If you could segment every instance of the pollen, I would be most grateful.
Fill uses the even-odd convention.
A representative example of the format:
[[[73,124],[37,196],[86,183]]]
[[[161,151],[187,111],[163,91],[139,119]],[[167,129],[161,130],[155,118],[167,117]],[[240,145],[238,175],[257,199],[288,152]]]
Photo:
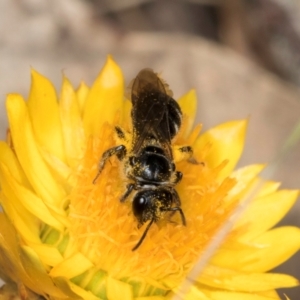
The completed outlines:
[[[237,222],[233,226],[216,251],[212,251],[210,260],[205,259],[211,241],[215,241],[239,204],[257,181],[263,166],[258,164],[234,170],[244,148],[247,120],[233,120],[214,127],[200,135],[201,125],[193,127],[197,103],[196,92],[192,90],[175,102],[168,86],[149,69],[141,71],[130,87],[132,101],[124,100],[124,79],[121,69],[110,56],[91,88],[82,83],[77,91],[64,76],[61,94],[57,96],[53,84],[41,74],[32,70],[32,84],[28,101],[18,94],[8,94],[6,105],[9,123],[8,140],[0,142],[0,205],[0,261],[1,277],[19,288],[16,294],[29,298],[41,296],[50,300],[66,299],[115,300],[169,299],[178,292],[182,282],[195,281],[191,289],[184,294],[184,299],[278,299],[274,289],[299,286],[299,281],[292,276],[269,272],[300,250],[300,229],[292,226],[273,228],[294,205],[299,195],[299,190],[280,190],[277,182],[265,182]],[[153,156],[163,154],[168,176],[150,182],[136,175],[143,168],[148,169],[148,160],[134,159],[133,153],[138,148],[151,150]],[[149,110],[149,103],[136,102],[139,92],[148,87],[148,75],[164,96],[169,114],[161,114],[161,104]],[[135,200],[150,194],[151,206],[142,220],[137,212]],[[115,153],[103,163],[103,152],[119,146],[127,151]],[[203,271],[193,275],[191,270],[200,262],[205,265]],[[144,144],[153,140],[154,144],[147,148]],[[166,127],[153,126],[155,122]],[[129,195],[123,202],[126,191]],[[157,147],[155,139],[160,140]]]
[[[129,277],[151,278],[157,282],[164,282],[166,288],[171,288],[178,285],[216,232],[228,218],[235,204],[225,207],[224,202],[227,194],[235,184],[235,180],[229,178],[220,185],[216,180],[218,172],[222,169],[222,165],[212,169],[202,164],[195,165],[185,161],[178,163],[178,168],[184,175],[182,180],[178,186],[177,190],[182,201],[181,206],[187,221],[187,225],[183,226],[179,215],[166,213],[162,219],[153,224],[139,249],[133,253],[132,248],[137,244],[148,223],[139,228],[131,209],[132,195],[123,203],[119,202],[129,180],[124,177],[121,162],[115,157],[110,158],[103,171],[93,185],[93,180],[98,172],[97,165],[102,153],[109,148],[116,146],[114,138],[114,127],[105,123],[99,136],[90,139],[77,175],[77,182],[70,196],[70,217],[71,221],[70,234],[77,243],[79,249],[85,256],[109,275],[118,279]]]

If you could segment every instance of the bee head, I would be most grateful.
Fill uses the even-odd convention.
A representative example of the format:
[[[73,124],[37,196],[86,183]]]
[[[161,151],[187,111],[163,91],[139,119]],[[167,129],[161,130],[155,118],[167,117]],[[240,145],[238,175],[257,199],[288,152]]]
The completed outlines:
[[[173,197],[172,193],[168,190],[163,188],[157,188],[155,189],[146,189],[141,191],[136,194],[133,200],[132,205],[133,212],[139,223],[142,224],[149,220],[154,219],[155,221],[159,220],[166,210],[167,211],[172,205],[173,201]]]

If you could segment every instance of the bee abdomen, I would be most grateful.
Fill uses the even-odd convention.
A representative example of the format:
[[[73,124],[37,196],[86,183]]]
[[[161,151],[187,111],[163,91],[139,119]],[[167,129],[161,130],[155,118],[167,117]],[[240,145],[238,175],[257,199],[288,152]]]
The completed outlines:
[[[168,118],[169,130],[171,138],[173,138],[178,132],[180,128],[181,124],[182,117],[182,113],[179,105],[171,96],[168,102],[168,110],[167,108],[168,114]]]

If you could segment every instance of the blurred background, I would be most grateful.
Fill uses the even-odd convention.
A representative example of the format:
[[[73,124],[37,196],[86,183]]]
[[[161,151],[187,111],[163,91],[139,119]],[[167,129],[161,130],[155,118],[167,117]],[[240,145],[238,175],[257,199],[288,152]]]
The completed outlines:
[[[90,85],[102,67],[107,54],[111,54],[123,70],[127,84],[141,68],[150,67],[162,74],[163,78],[169,83],[177,98],[190,89],[195,87],[199,99],[197,121],[204,124],[204,130],[227,120],[249,118],[250,122],[245,151],[240,162],[240,166],[252,163],[269,162],[276,154],[300,118],[300,2],[295,0],[96,0],[0,0],[0,139],[5,139],[7,124],[5,113],[5,98],[8,93],[15,92],[28,96],[30,84],[30,68],[33,67],[52,81],[59,92],[62,73],[66,74],[76,87],[83,80]],[[300,188],[300,147],[299,142],[290,153],[278,172],[274,176],[274,180],[281,180],[283,188]],[[299,253],[292,259],[275,271],[288,273],[300,278],[300,257]],[[300,207],[299,202],[281,224],[300,225]],[[280,291],[282,296],[284,291],[291,299],[300,299],[300,288],[292,290]]]

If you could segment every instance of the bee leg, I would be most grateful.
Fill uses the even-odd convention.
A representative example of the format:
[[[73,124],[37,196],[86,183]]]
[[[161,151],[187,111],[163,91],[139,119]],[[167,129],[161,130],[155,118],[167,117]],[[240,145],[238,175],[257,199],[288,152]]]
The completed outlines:
[[[139,241],[132,250],[133,251],[137,250],[142,243],[146,236],[149,229],[153,223],[154,222],[154,218],[153,217],[147,226],[142,236]]]
[[[176,190],[174,189],[171,190],[170,188],[170,191],[172,194],[174,202],[178,207],[181,205],[181,202],[178,194]]]
[[[175,172],[175,177],[174,184],[176,184],[180,182],[183,176],[182,172],[178,171]]]
[[[120,160],[125,156],[126,152],[126,148],[124,145],[120,145],[109,149],[104,152],[98,166],[98,172],[96,176],[93,181],[93,184],[95,184],[102,171],[104,167],[106,162],[111,156],[116,155]]]
[[[175,161],[181,161],[185,159],[190,163],[195,164],[200,164],[204,165],[204,163],[202,162],[198,162],[193,156],[193,150],[191,146],[181,146],[183,147],[175,148]]]
[[[132,183],[130,183],[126,185],[127,189],[124,195],[121,197],[120,202],[124,202],[126,199],[131,193],[133,189],[136,189],[136,185]]]
[[[117,135],[120,140],[124,140],[126,139],[125,134],[125,133],[119,126],[115,126],[115,130]]]
[[[173,198],[175,205],[177,205],[178,206],[164,209],[164,211],[169,211],[171,212],[170,219],[173,216],[176,211],[179,211],[180,215],[181,215],[182,223],[185,227],[186,225],[186,220],[183,212],[181,208],[180,209],[181,202],[178,194],[176,190],[169,190],[172,192]]]
[[[170,208],[164,209],[164,211],[168,211],[172,212],[172,216],[176,211],[180,211],[179,212],[181,216],[182,223],[185,227],[186,225],[186,220],[183,212],[181,208],[179,207],[172,207]]]
[[[188,155],[188,159],[187,159],[190,163],[194,164],[198,164],[198,163],[194,157],[192,156],[193,154],[193,150],[191,146],[184,146],[180,148],[179,147],[179,152],[180,150],[183,154]]]

